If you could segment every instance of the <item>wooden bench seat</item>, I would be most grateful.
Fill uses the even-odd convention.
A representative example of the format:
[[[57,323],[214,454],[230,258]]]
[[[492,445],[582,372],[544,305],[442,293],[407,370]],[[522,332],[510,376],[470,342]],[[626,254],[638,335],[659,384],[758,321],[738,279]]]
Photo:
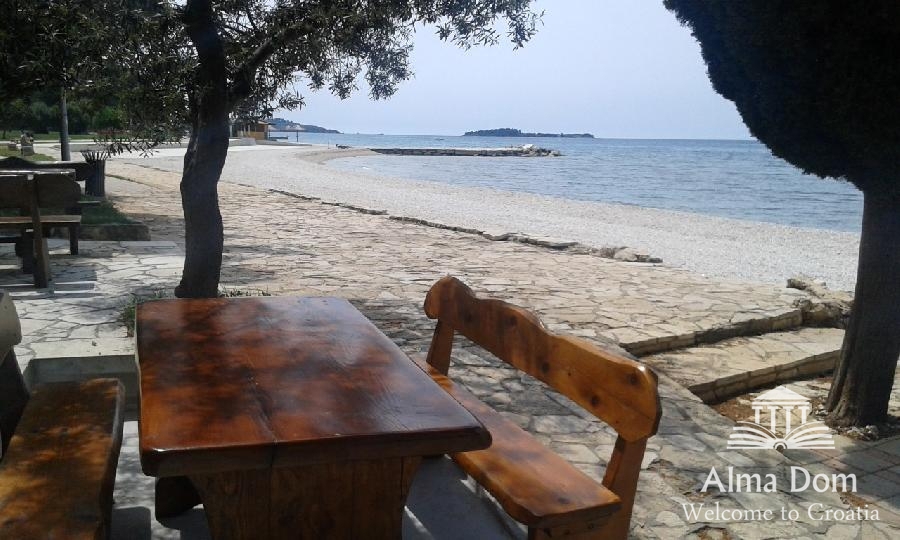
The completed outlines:
[[[497,498],[510,516],[529,527],[541,529],[563,527],[575,523],[600,524],[621,507],[621,501],[617,495],[580,471],[518,426],[481,401],[462,386],[436,371],[433,367],[417,362],[446,391],[481,421],[492,434],[493,445],[485,450],[454,454],[453,459],[474,479]]]
[[[40,385],[28,396],[12,347],[17,341],[18,320],[11,322],[15,312],[4,292],[0,304],[0,430],[3,452],[0,462],[0,539],[99,539],[108,537],[116,469],[122,438],[124,402],[124,389],[117,379],[96,379],[78,383],[59,383]]]
[[[450,393],[487,427],[493,438],[492,446],[484,450],[455,454],[451,456],[470,476],[492,495],[510,516],[528,527],[530,539],[550,538],[621,539],[627,538],[640,468],[647,440],[656,432],[661,414],[655,374],[645,366],[626,358],[601,350],[584,340],[554,334],[546,330],[537,318],[523,309],[498,300],[477,298],[468,287],[455,278],[447,277],[436,283],[429,292],[425,302],[425,314],[438,321],[425,366],[420,364],[444,390]],[[529,434],[447,377],[454,333],[459,333],[514,367],[549,385],[615,429],[618,437],[601,485],[596,482],[542,444]]]
[[[105,538],[108,534],[116,467],[122,439],[124,389],[117,379],[95,379],[81,383],[54,383],[40,386],[32,393],[0,465],[0,538]]]
[[[51,229],[56,227],[69,229],[70,254],[78,255],[78,229],[81,225],[82,215],[65,214],[63,215],[42,215],[41,219],[44,235],[48,236]],[[31,217],[27,216],[0,216],[0,231],[6,231],[13,230],[19,233],[15,236],[4,236],[0,237],[0,242],[7,243],[17,242],[24,232],[33,228],[33,221]]]
[[[82,221],[81,208],[78,206],[77,213],[61,215],[42,215],[41,220],[45,236],[49,236],[51,228],[68,228],[69,246],[70,254],[75,255],[79,254],[78,238],[80,226]],[[11,243],[18,242],[26,230],[32,227],[32,219],[27,216],[0,216],[0,231],[7,230],[15,230],[20,233],[16,236],[0,236],[0,243]]]
[[[61,227],[81,223],[81,216],[67,214],[63,215],[41,215],[41,224],[47,229],[54,227]],[[20,230],[32,227],[33,223],[31,216],[0,216],[0,229],[16,229]]]

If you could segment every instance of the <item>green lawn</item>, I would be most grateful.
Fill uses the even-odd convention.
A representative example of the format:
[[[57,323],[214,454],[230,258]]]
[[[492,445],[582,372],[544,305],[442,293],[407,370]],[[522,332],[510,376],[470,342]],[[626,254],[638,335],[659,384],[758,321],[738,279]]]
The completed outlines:
[[[4,143],[0,148],[0,158],[11,157],[22,157],[25,159],[33,161],[54,161],[55,158],[44,154],[36,153],[30,156],[21,156],[19,150],[9,150]]]
[[[46,133],[34,133],[34,141],[59,141],[59,132],[50,132]],[[94,136],[93,134],[70,134],[69,136],[70,140],[87,140],[92,141]]]
[[[103,200],[99,205],[84,207],[82,217],[82,224],[121,224],[134,223],[127,216],[123,214],[109,201]]]

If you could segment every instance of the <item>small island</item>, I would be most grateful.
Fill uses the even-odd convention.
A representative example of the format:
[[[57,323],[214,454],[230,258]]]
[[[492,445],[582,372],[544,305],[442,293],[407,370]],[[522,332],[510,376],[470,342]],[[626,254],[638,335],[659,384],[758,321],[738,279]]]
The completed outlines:
[[[270,126],[271,131],[284,132],[296,132],[317,133],[340,134],[339,130],[328,129],[320,126],[303,124],[298,124],[282,118],[273,118],[266,121]]]
[[[522,132],[521,130],[513,128],[499,128],[495,129],[480,130],[464,132],[464,136],[504,137],[547,137],[570,138],[594,138],[593,134],[587,133],[578,134],[568,133],[542,133]]]

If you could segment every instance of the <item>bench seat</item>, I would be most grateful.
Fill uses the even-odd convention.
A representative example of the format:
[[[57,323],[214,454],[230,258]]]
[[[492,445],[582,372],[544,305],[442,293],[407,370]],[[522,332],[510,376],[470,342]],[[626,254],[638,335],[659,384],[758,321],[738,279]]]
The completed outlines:
[[[80,207],[77,214],[54,215],[42,216],[41,221],[44,234],[49,235],[51,229],[57,227],[64,227],[68,229],[69,243],[69,250],[71,255],[79,255],[78,236],[82,218],[80,214]],[[32,220],[30,216],[0,216],[0,230],[16,230],[20,231],[20,236],[0,236],[0,243],[14,243],[19,242],[22,237],[21,233],[33,226]]]
[[[468,474],[494,496],[506,512],[516,520],[531,528],[544,529],[575,526],[580,530],[589,529],[601,524],[622,506],[618,496],[583,473],[521,428],[481,401],[467,390],[425,363],[417,361],[418,366],[426,371],[437,383],[483,423],[493,436],[492,446],[483,450],[452,454],[452,459]]]
[[[68,226],[81,223],[81,215],[41,215],[41,222],[44,228]],[[23,229],[30,228],[34,222],[30,216],[0,216],[0,229]]]
[[[124,390],[120,382],[114,379],[95,379],[80,383],[58,383],[41,385],[30,396],[7,449],[0,462],[0,538],[43,538],[96,539],[108,537],[116,467],[122,439]]]

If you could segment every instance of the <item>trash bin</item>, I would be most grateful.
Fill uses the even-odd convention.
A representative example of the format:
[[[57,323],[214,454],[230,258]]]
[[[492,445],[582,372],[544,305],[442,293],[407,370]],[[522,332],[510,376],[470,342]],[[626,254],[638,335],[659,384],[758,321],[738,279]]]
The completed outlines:
[[[91,150],[82,150],[81,153],[87,163],[92,166],[90,175],[86,178],[85,187],[85,194],[90,196],[105,197],[105,165],[107,154],[105,151]]]

